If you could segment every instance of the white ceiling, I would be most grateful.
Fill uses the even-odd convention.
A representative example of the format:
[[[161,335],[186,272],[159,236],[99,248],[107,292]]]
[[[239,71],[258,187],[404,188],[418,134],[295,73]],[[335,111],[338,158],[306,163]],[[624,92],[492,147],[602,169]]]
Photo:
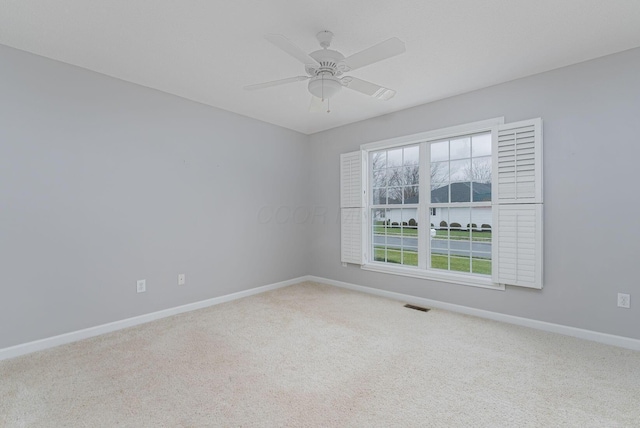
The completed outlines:
[[[605,55],[640,46],[640,0],[300,0],[57,0],[0,0],[0,43],[308,134]],[[335,34],[332,47],[347,56],[395,35],[406,43],[407,53],[350,73],[354,76],[397,90],[396,96],[388,101],[381,101],[350,90],[343,90],[331,101],[331,114],[309,112],[310,97],[304,81],[253,92],[242,90],[245,85],[305,74],[303,65],[264,39],[265,33],[283,34],[308,53],[320,49],[314,35],[325,28]]]

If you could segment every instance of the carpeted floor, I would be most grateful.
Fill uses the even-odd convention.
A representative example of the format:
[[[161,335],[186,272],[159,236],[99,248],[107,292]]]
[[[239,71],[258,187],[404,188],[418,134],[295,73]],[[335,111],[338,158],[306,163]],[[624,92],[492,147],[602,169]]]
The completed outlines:
[[[425,313],[405,308],[399,302],[315,283],[304,283],[21,357],[0,362],[0,427],[194,427],[209,426],[232,427],[528,427],[591,427],[640,426],[640,353],[559,335],[438,310]]]

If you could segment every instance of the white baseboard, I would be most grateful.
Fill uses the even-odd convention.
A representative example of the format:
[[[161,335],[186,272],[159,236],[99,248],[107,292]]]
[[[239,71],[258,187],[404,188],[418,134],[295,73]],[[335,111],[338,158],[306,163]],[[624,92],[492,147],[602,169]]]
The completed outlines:
[[[59,335],[6,348],[0,350],[0,361],[38,351],[73,342],[134,326],[167,317],[190,311],[212,306],[291,285],[308,280],[307,276],[297,278],[254,288],[230,294],[192,303],[122,320]]]
[[[354,284],[309,275],[305,280],[322,283],[352,290],[362,292],[418,305],[446,310],[527,327],[574,337],[634,350],[640,351],[640,340],[636,339],[567,326],[494,312],[423,298]]]
[[[65,344],[104,334],[186,312],[212,306],[306,281],[311,281],[375,295],[418,305],[431,307],[532,328],[544,331],[556,333],[620,347],[640,351],[640,340],[561,325],[458,305],[364,286],[338,281],[316,276],[306,275],[297,278],[250,289],[239,292],[155,312],[39,340],[6,348],[0,350],[0,361]]]

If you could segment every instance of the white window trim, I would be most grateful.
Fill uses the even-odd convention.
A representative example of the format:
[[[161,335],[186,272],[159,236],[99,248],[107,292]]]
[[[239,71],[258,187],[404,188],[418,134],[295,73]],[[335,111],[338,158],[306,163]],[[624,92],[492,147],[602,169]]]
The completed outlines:
[[[497,126],[504,125],[504,117],[498,117],[490,119],[464,124],[410,135],[393,138],[385,140],[362,144],[359,149],[367,152],[385,148],[408,145],[414,143],[426,142],[453,137],[466,133],[473,133],[478,132],[491,131]]]
[[[494,283],[490,277],[485,279],[479,276],[466,275],[461,273],[457,273],[446,271],[440,273],[434,270],[423,270],[416,267],[397,265],[391,265],[387,263],[375,262],[368,262],[360,267],[364,270],[376,272],[430,280],[468,286],[472,286],[503,291],[506,289],[504,284]]]
[[[421,266],[417,267],[397,266],[370,260],[370,251],[371,245],[369,232],[370,228],[370,206],[368,194],[369,186],[369,152],[412,144],[425,143],[457,136],[461,134],[483,132],[493,132],[495,128],[504,124],[504,117],[497,117],[491,119],[460,125],[374,142],[362,144],[360,148],[364,154],[363,159],[368,159],[363,164],[362,178],[366,199],[365,217],[363,227],[367,232],[363,234],[363,262],[361,269],[371,271],[451,283],[455,284],[485,288],[504,291],[506,285],[493,282],[491,277],[485,278],[477,275],[457,273],[446,271],[426,270]],[[426,237],[424,229],[418,246],[427,245],[422,241]],[[421,211],[417,216],[421,218]],[[421,184],[421,195],[423,189]]]

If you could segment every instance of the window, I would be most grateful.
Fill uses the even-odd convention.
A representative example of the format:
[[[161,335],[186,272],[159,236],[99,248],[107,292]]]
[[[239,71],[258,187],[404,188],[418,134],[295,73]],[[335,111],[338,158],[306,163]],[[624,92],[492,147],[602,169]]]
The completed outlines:
[[[492,169],[491,146],[491,131],[404,146],[369,151],[371,229],[370,249],[374,262],[388,263],[490,276],[491,272],[491,225],[492,221],[491,200],[491,181]],[[420,189],[421,181],[427,182],[429,191],[425,198],[420,201]],[[429,233],[422,237],[420,233],[422,226],[429,224]],[[422,212],[429,212],[429,217],[419,218]],[[427,240],[424,246],[419,245],[420,238]],[[423,253],[419,247],[424,247],[428,253]],[[422,155],[426,162],[419,162]],[[421,165],[428,165],[425,170]]]
[[[429,268],[491,276],[492,234],[492,148],[490,131],[477,134],[465,135],[429,143],[425,146],[429,153],[430,206],[432,213],[429,220],[436,230],[435,236],[431,237],[429,248]],[[436,209],[438,214],[433,214]]]
[[[505,284],[542,288],[542,120],[536,119],[505,125],[502,118],[489,120],[363,145],[360,151],[341,155],[342,262],[360,264],[363,269],[462,284],[503,289]],[[353,202],[348,202],[347,194],[353,196]]]
[[[381,150],[369,153],[370,169],[372,173],[371,190],[372,199],[371,204],[372,249],[373,259],[377,261],[414,266],[418,266],[418,218],[419,196],[419,146],[414,145],[388,150]]]

